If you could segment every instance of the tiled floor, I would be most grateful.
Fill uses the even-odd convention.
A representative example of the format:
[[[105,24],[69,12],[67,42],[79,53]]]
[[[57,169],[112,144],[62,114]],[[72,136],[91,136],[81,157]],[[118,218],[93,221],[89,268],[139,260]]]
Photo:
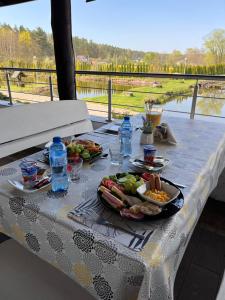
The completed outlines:
[[[177,274],[175,285],[175,300],[215,300],[225,268],[225,203],[218,202],[212,199],[209,199],[194,232],[184,256]]]

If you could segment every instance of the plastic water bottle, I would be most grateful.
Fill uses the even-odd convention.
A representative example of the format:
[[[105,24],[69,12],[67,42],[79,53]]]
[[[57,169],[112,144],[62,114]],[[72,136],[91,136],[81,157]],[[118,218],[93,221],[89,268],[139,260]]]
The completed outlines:
[[[125,116],[122,124],[119,131],[120,136],[121,148],[121,154],[124,156],[130,156],[132,152],[131,137],[132,139],[132,127],[130,122],[130,118],[129,116]]]
[[[52,178],[52,191],[56,192],[61,191],[65,191],[68,189],[69,183],[67,172],[67,151],[65,146],[62,142],[60,137],[53,137],[53,142],[50,147],[49,154],[49,158],[51,170]]]

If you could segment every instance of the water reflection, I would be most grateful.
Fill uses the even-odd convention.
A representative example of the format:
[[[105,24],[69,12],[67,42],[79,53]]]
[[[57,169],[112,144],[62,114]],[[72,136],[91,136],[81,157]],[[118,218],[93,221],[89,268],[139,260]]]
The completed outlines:
[[[214,97],[219,98],[225,98],[225,90],[205,89],[201,89],[198,96],[211,97],[213,98],[203,98],[199,97],[197,101],[196,109],[196,113],[208,115],[221,116],[225,116],[225,99],[214,99]],[[104,80],[100,78],[99,80],[88,81],[80,80],[77,81],[77,87],[78,95],[79,99],[88,98],[105,95],[107,94],[108,81],[104,79]],[[169,100],[164,105],[165,110],[166,109],[186,112],[190,112],[191,109],[192,97],[175,96],[177,97]],[[130,84],[121,84],[113,82],[113,89],[118,90],[112,93],[121,93],[122,91],[126,91],[131,90],[137,86]]]
[[[197,112],[201,114],[210,115],[220,116],[225,115],[223,111],[225,104],[225,100],[208,98],[202,98],[197,101]]]
[[[82,81],[77,80],[77,91],[80,98],[89,97],[101,96],[107,94],[108,82],[107,80],[102,80],[101,77],[98,81],[96,80],[90,81],[86,81],[80,80]],[[116,91],[113,90],[113,93],[119,93],[123,91],[127,91],[135,87],[129,83],[125,85],[116,83],[117,84],[113,83],[113,89],[115,89]]]

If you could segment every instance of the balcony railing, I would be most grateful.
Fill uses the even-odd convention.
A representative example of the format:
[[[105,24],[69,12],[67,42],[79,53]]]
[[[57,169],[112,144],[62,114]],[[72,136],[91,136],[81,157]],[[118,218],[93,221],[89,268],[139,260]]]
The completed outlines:
[[[108,121],[112,120],[113,106],[124,108],[134,109],[143,109],[143,106],[118,103],[113,103],[113,95],[124,92],[153,95],[164,95],[174,97],[174,99],[181,97],[186,97],[190,96],[190,93],[156,92],[148,91],[134,90],[131,88],[127,89],[113,88],[114,82],[118,77],[123,78],[140,78],[144,79],[151,78],[181,80],[189,80],[194,81],[192,92],[192,100],[190,112],[178,110],[165,109],[165,111],[177,113],[189,114],[191,119],[194,119],[195,115],[202,116],[210,116],[220,118],[225,118],[225,116],[221,116],[208,114],[196,113],[196,105],[198,98],[214,99],[224,101],[225,97],[207,96],[199,95],[200,81],[215,82],[219,82],[223,83],[225,80],[225,76],[218,75],[214,76],[210,75],[200,75],[178,74],[141,73],[119,72],[82,71],[75,71],[75,76],[80,77],[88,75],[90,77],[97,76],[101,78],[105,78],[104,83],[106,83],[103,88],[95,86],[95,80],[92,85],[84,86],[77,85],[77,89],[81,88],[89,90],[99,90],[104,91],[107,95],[107,102],[87,100],[86,101],[90,103],[102,104],[107,105],[107,110],[89,109],[93,111],[103,112],[107,114]],[[31,99],[34,94],[29,90],[18,91],[17,99],[12,98],[12,88],[16,81],[12,79],[12,73],[16,71],[22,71],[26,76],[23,80],[25,85],[30,87],[37,86],[45,90],[45,92],[49,97],[49,101],[52,101],[57,98],[53,95],[57,93],[56,76],[56,72],[52,69],[40,69],[18,68],[12,68],[9,67],[5,68],[0,68],[0,91],[7,91],[9,101],[9,105],[13,105],[15,100],[20,101],[19,93],[30,95]],[[37,102],[39,101],[30,99],[29,102]],[[20,85],[19,81],[17,84]]]

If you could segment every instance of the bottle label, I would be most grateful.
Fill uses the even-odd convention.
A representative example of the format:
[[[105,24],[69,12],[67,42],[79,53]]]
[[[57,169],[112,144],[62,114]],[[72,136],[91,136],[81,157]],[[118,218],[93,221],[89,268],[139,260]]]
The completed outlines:
[[[56,166],[52,167],[52,170],[54,174],[59,174],[63,172],[63,166],[57,166],[55,167]]]
[[[52,163],[53,161],[53,166],[56,167],[62,167],[66,165],[67,165],[67,160],[65,156],[56,156],[54,157]]]

